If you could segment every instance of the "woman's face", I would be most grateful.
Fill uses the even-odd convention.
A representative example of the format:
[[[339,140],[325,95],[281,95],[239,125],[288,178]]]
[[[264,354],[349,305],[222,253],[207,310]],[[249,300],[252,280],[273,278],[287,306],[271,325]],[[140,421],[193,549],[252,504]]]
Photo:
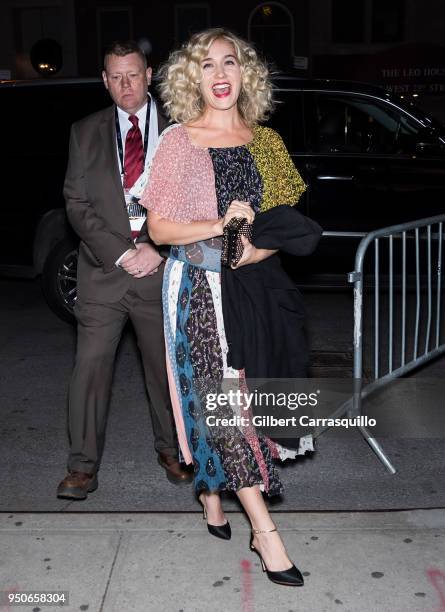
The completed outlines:
[[[206,58],[201,63],[201,72],[200,89],[203,99],[205,107],[217,110],[227,110],[236,105],[241,88],[241,68],[236,56],[234,47],[232,43],[224,39],[216,39],[209,48]]]

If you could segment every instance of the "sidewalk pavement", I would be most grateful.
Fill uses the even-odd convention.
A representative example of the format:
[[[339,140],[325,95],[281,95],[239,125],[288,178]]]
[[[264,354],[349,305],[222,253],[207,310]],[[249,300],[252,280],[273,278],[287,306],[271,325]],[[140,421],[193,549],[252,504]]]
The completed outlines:
[[[244,514],[228,512],[233,534],[230,543],[210,536],[201,517],[198,513],[36,513],[0,514],[0,590],[18,593],[22,591],[69,591],[69,605],[63,607],[32,604],[26,607],[0,606],[0,612],[19,610],[38,612],[49,612],[59,610],[101,612],[270,612],[445,612],[445,509],[406,511],[347,513],[274,513],[274,519],[279,527],[291,557],[304,574],[306,583],[302,589],[273,585],[262,572],[255,554],[248,551],[249,529]]]

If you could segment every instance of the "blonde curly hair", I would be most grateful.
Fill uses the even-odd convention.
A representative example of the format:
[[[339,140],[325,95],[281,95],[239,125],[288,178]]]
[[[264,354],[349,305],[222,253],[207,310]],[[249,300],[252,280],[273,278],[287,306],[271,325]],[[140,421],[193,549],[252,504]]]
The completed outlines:
[[[205,58],[212,43],[218,39],[224,39],[233,44],[236,56],[240,65],[242,82],[240,94],[238,100],[238,109],[245,122],[250,126],[266,120],[273,107],[272,94],[272,87],[267,66],[259,58],[253,47],[245,41],[226,29],[220,28],[212,28],[193,35],[188,42],[184,44],[182,48],[171,53],[167,62],[160,68],[159,75],[161,82],[159,86],[160,96],[167,114],[175,122],[184,123],[192,121],[200,117],[204,109],[204,104],[200,90],[199,81],[202,73],[201,62]]]

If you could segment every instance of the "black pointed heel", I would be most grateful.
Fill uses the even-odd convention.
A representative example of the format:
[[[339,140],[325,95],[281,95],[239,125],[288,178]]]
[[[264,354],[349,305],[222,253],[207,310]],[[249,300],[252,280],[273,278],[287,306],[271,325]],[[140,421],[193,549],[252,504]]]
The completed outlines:
[[[261,563],[263,572],[265,572],[271,581],[277,584],[289,586],[304,586],[304,579],[301,573],[293,563],[290,568],[280,571],[272,571],[268,570],[260,553],[253,544],[253,538],[254,534],[257,534],[277,531],[277,529],[276,528],[269,530],[254,530],[253,528],[250,541],[250,549],[258,555]]]
[[[227,540],[231,540],[231,530],[230,523],[227,521],[226,523],[220,526],[214,525],[207,523],[207,527],[210,534],[221,539]],[[199,496],[199,500],[203,507],[203,519],[207,521],[207,513],[206,508]]]

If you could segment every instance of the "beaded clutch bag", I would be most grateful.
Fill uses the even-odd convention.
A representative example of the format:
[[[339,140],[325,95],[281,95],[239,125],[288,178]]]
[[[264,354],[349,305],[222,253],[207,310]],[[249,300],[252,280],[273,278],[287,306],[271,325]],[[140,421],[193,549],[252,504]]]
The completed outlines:
[[[221,264],[229,267],[237,265],[242,256],[244,248],[241,240],[241,236],[244,235],[251,241],[252,235],[252,225],[248,223],[245,218],[233,218],[224,228],[222,243]]]

